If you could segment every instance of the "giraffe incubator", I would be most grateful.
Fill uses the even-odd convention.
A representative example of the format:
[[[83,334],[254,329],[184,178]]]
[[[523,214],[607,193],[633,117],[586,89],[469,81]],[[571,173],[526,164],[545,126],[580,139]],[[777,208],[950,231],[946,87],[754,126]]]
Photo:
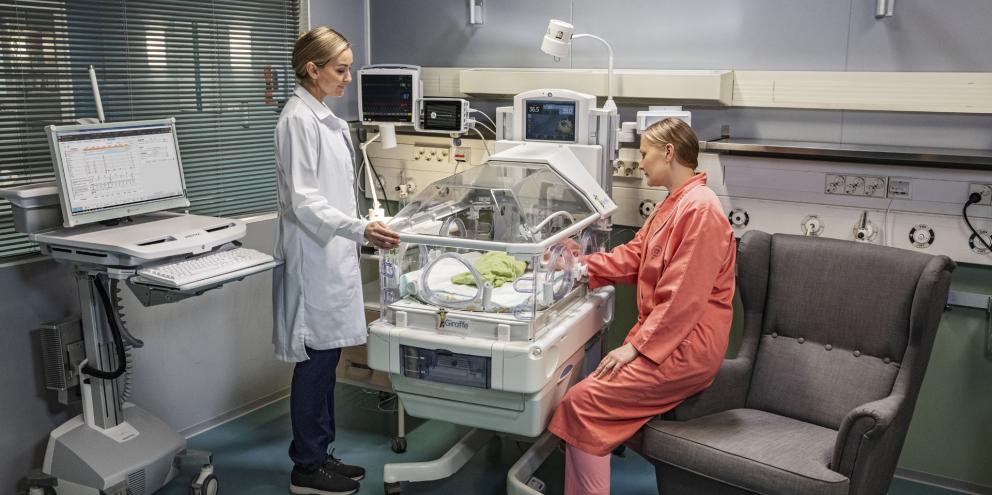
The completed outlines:
[[[526,141],[494,155],[486,166],[473,168],[434,183],[417,195],[389,224],[401,234],[401,246],[382,254],[380,263],[382,318],[371,325],[369,339],[369,367],[387,372],[409,415],[441,419],[460,424],[532,437],[541,434],[553,409],[566,390],[582,376],[585,355],[597,361],[600,352],[588,352],[612,317],[612,288],[591,291],[575,281],[573,271],[577,256],[607,248],[608,218],[617,207],[568,145]]]

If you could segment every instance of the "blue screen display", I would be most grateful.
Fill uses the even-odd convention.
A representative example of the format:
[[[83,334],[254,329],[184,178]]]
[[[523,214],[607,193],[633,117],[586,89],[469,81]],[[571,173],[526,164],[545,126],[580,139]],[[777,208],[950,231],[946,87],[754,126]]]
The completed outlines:
[[[525,140],[565,142],[576,143],[576,101],[526,100],[525,105]]]

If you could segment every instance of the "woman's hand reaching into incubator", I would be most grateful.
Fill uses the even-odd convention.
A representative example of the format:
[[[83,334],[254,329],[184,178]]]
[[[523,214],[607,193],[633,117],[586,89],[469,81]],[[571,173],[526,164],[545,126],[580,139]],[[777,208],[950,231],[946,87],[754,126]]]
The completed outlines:
[[[572,239],[568,238],[551,247],[544,252],[542,259],[543,263],[548,263],[552,257],[553,250],[558,249],[567,249],[571,254],[573,259],[577,259],[582,255],[582,251],[580,245]],[[565,261],[564,257],[557,257],[554,269],[560,270],[565,268]]]
[[[598,379],[605,378],[607,380],[612,380],[620,370],[624,366],[634,360],[640,354],[632,344],[628,343],[615,349],[609,353],[602,359],[597,368],[593,373],[593,377]]]
[[[364,233],[364,238],[373,246],[380,249],[391,249],[397,247],[400,241],[398,234],[389,229],[382,221],[372,221],[366,227]]]

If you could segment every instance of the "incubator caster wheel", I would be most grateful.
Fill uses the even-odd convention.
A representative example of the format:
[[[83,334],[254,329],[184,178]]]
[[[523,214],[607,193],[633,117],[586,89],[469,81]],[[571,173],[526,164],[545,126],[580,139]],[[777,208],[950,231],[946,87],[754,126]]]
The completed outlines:
[[[188,491],[189,495],[217,495],[219,488],[219,484],[217,479],[213,472],[213,466],[209,464],[202,467],[199,473],[192,478]]]
[[[391,449],[396,453],[404,453],[407,448],[407,442],[405,437],[394,437],[391,442]]]
[[[388,483],[384,483],[384,491],[385,495],[401,495],[401,487],[400,483],[390,483],[386,482]]]

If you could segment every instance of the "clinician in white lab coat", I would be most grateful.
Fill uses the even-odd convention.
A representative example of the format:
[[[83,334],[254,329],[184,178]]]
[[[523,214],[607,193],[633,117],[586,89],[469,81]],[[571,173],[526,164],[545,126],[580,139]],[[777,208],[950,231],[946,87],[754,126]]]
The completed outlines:
[[[355,187],[354,152],[347,123],[335,115],[323,102],[327,96],[340,97],[351,80],[350,69],[353,57],[348,40],[330,28],[320,26],[300,36],[295,43],[292,62],[299,85],[281,113],[275,132],[279,205],[279,218],[275,257],[285,262],[273,275],[274,340],[276,357],[295,364],[291,395],[291,414],[294,437],[288,452],[294,463],[289,492],[299,495],[354,494],[366,472],[361,467],[345,465],[326,452],[335,437],[334,400],[335,371],[342,347],[366,343],[366,334],[357,244],[367,242],[382,249],[396,247],[400,238],[380,222],[369,222],[358,217]]]

